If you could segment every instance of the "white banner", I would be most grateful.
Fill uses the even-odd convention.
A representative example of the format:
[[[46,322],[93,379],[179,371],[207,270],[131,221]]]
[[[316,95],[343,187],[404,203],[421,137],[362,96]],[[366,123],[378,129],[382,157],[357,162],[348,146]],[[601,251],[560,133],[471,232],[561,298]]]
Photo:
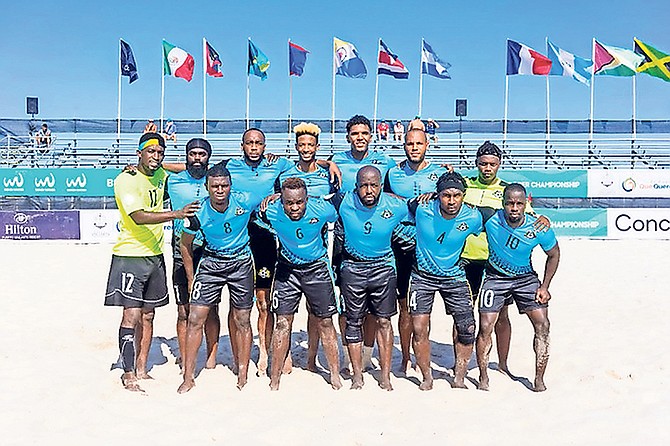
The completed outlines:
[[[655,198],[670,197],[670,170],[662,169],[649,170],[619,169],[611,169],[607,170],[588,170],[588,197],[624,197],[635,198],[650,197]]]
[[[117,241],[119,229],[118,228],[120,221],[120,215],[118,210],[114,209],[108,209],[104,210],[80,210],[80,241],[87,243],[113,243]],[[170,222],[165,224],[165,242],[170,244],[172,235],[172,224]]]
[[[615,209],[611,208],[607,210],[608,228],[608,237],[618,239],[670,239],[670,209],[666,208],[659,208],[655,209],[647,208]]]

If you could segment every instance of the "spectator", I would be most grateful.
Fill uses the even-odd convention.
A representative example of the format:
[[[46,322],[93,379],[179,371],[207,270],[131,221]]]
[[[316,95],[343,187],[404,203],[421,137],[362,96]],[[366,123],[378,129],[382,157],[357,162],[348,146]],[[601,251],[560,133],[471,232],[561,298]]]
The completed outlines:
[[[404,126],[400,120],[397,120],[393,128],[394,134],[394,141],[404,142],[404,134],[405,130]]]
[[[52,135],[51,131],[46,123],[43,123],[36,137],[36,142],[38,147],[50,147],[52,142]]]
[[[426,132],[429,138],[430,142],[434,143],[438,143],[438,138],[436,134],[436,130],[440,127],[438,123],[434,120],[430,118],[427,120],[426,131]]]
[[[146,125],[145,126],[143,133],[145,134],[148,133],[157,133],[157,127],[153,119],[149,119]]]
[[[377,125],[377,131],[378,137],[380,141],[388,141],[389,133],[389,125],[385,120],[381,120]]]
[[[176,127],[172,119],[168,119],[166,122],[164,129],[164,137],[166,141],[171,140],[172,140],[176,143],[177,138],[176,133]]]
[[[425,132],[426,130],[425,124],[424,124],[419,115],[418,117],[418,115],[409,123],[407,131],[409,132],[410,130],[417,129],[421,130]]]

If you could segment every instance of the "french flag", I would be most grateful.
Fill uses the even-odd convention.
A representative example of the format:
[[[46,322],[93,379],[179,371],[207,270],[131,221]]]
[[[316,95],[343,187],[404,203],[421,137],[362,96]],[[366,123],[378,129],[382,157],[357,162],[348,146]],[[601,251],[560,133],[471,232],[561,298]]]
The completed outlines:
[[[507,75],[548,75],[551,69],[552,63],[550,59],[527,46],[511,40],[507,40]]]
[[[395,54],[393,54],[380,38],[379,43],[378,68],[378,74],[389,75],[397,79],[407,79],[409,76],[409,72]]]

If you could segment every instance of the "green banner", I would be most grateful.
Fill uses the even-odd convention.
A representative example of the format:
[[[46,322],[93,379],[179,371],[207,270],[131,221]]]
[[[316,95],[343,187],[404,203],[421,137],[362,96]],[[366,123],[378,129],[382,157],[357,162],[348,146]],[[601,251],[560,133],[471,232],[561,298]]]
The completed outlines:
[[[556,197],[565,198],[583,198],[587,197],[587,170],[549,170],[539,169],[535,170],[527,169],[502,169],[498,172],[498,176],[504,181],[510,183],[518,183],[522,184],[533,198],[552,198]],[[476,176],[478,171],[470,169],[459,173],[469,176]]]
[[[0,169],[0,196],[80,196],[91,197],[114,196],[113,185],[114,178],[121,172],[117,169],[73,168],[36,168],[34,169]]]
[[[607,209],[595,209],[591,208],[587,209],[558,209],[540,208],[534,210],[539,214],[547,216],[551,221],[551,226],[557,236],[580,237],[607,237]]]

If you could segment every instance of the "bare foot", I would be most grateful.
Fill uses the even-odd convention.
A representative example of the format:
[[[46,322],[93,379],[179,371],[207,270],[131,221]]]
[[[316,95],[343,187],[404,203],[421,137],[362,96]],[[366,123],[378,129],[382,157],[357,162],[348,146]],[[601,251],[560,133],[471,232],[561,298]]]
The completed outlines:
[[[215,368],[217,364],[216,362],[216,358],[208,358],[206,362],[205,367],[207,369],[213,369]]]
[[[507,364],[499,363],[497,367],[497,371],[504,374],[509,375],[509,370]]]
[[[338,375],[335,375],[331,374],[331,387],[335,390],[339,390],[342,386],[341,380],[340,379]]]
[[[381,378],[379,382],[379,387],[383,389],[383,390],[392,391],[393,391],[393,388],[390,381],[390,378]]]
[[[479,390],[488,391],[489,389],[489,380],[487,375],[480,375],[480,377],[478,387]]]
[[[452,388],[467,389],[467,387],[464,383],[464,379],[460,379],[458,380],[454,380],[453,384],[451,386]]]
[[[542,379],[536,379],[534,384],[533,391],[538,392],[542,392],[546,390],[547,389]]]
[[[270,386],[270,390],[273,391],[278,391],[279,389],[279,381],[275,382],[272,380],[271,379]]]
[[[121,378],[122,384],[126,390],[133,392],[140,392],[144,393],[145,392],[139,385],[136,378],[133,376],[122,376]]]
[[[182,394],[187,392],[192,389],[195,385],[195,381],[192,379],[184,379],[184,380],[177,390],[178,394]]]
[[[290,374],[292,371],[292,364],[293,366],[291,354],[289,354],[286,359],[283,366],[282,370],[282,374]]]
[[[267,354],[261,351],[259,355],[259,358],[257,366],[259,376],[266,375],[267,372],[268,360]]]
[[[231,370],[234,375],[238,375],[239,373],[239,369],[236,363],[231,366]]]
[[[237,386],[238,390],[242,390],[242,388],[246,385],[247,381],[247,378],[239,375],[238,376]]]
[[[433,379],[431,378],[429,379],[425,379],[419,386],[419,390],[424,391],[432,390],[433,388]]]
[[[353,390],[358,390],[363,388],[364,382],[362,375],[360,376],[354,376],[352,379],[352,383],[350,389]]]
[[[151,377],[146,371],[144,372],[139,372],[136,374],[137,378],[137,379],[152,380],[155,378]]]

